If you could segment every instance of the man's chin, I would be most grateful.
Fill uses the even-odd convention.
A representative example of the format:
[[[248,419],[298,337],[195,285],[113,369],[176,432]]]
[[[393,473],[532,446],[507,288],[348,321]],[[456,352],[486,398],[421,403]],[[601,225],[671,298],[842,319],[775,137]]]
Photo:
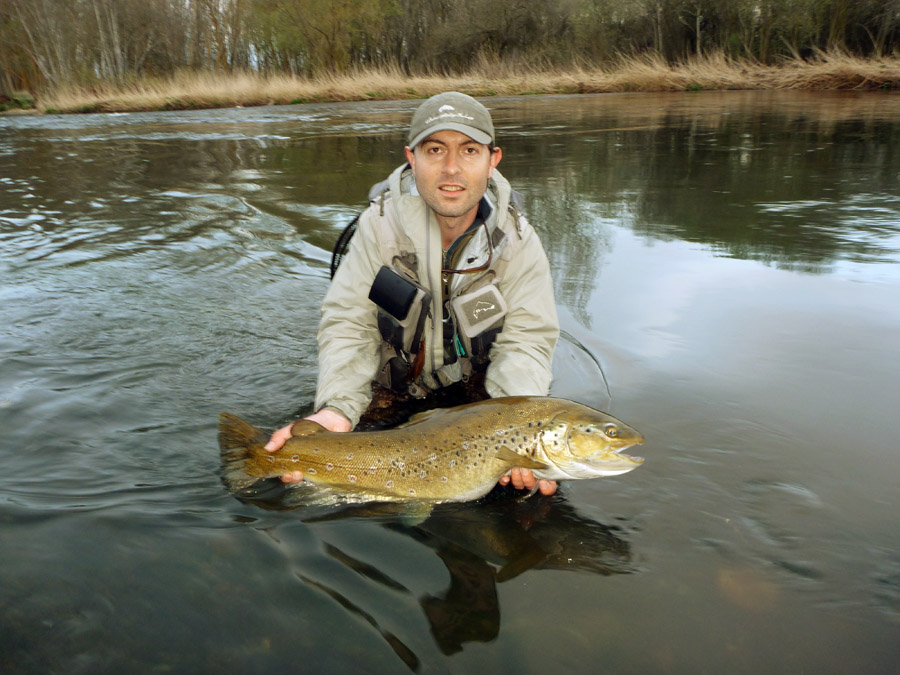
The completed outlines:
[[[448,218],[456,218],[464,216],[473,211],[477,206],[477,201],[475,204],[465,203],[451,199],[443,199],[439,198],[433,203],[428,204],[436,214]]]

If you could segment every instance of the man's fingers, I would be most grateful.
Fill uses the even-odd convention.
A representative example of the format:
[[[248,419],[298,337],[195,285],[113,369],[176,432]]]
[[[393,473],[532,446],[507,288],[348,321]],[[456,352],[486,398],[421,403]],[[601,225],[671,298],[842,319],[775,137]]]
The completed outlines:
[[[539,489],[542,494],[546,496],[549,496],[553,494],[557,491],[557,482],[555,481],[543,479],[539,481]]]
[[[517,467],[515,467],[499,479],[499,484],[502,485],[512,484],[515,489],[522,490],[530,490],[534,489],[536,485],[541,493],[548,496],[554,494],[557,490],[557,481],[543,479],[539,480],[535,478],[531,470]]]
[[[294,471],[289,473],[283,474],[281,477],[282,482],[287,483],[292,483],[299,482],[303,480],[303,475],[301,471]]]
[[[272,452],[280,449],[291,436],[291,425],[280,428],[272,434],[268,443],[264,446],[267,451]]]
[[[526,489],[530,490],[534,487],[536,480],[530,470],[517,467],[510,470],[510,481],[514,488],[521,490]]]

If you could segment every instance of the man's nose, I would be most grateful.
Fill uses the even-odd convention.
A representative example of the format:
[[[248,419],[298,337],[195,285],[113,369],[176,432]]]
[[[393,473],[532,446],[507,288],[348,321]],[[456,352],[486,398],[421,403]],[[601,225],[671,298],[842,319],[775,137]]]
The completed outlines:
[[[453,174],[457,173],[460,169],[459,160],[455,152],[448,152],[445,158],[444,165],[443,169],[445,173]]]

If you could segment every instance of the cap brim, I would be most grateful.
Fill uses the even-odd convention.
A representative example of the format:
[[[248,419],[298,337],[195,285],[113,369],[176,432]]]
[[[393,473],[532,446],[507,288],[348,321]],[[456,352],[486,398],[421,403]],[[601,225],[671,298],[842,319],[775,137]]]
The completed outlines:
[[[408,147],[412,149],[428,137],[437,132],[447,130],[457,131],[471,138],[477,142],[486,145],[492,143],[492,138],[486,133],[473,127],[461,124],[448,122],[435,125],[427,129],[411,140]]]

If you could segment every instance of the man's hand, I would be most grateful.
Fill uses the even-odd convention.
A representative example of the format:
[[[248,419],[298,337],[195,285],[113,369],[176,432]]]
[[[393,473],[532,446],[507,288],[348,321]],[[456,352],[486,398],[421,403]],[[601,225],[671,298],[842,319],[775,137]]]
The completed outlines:
[[[529,469],[515,467],[499,479],[499,485],[505,485],[512,483],[513,487],[520,490],[525,489],[532,490],[537,483],[539,491],[543,494],[548,496],[554,494],[557,489],[557,481],[542,479],[538,481]]]
[[[324,409],[302,419],[310,420],[317,423],[330,431],[337,432],[347,432],[351,430],[350,421],[342,415],[331,410]],[[279,450],[292,435],[291,431],[293,423],[277,430],[273,433],[265,447],[266,451],[273,452]],[[300,482],[303,478],[301,470],[281,475],[281,480],[286,483]]]

